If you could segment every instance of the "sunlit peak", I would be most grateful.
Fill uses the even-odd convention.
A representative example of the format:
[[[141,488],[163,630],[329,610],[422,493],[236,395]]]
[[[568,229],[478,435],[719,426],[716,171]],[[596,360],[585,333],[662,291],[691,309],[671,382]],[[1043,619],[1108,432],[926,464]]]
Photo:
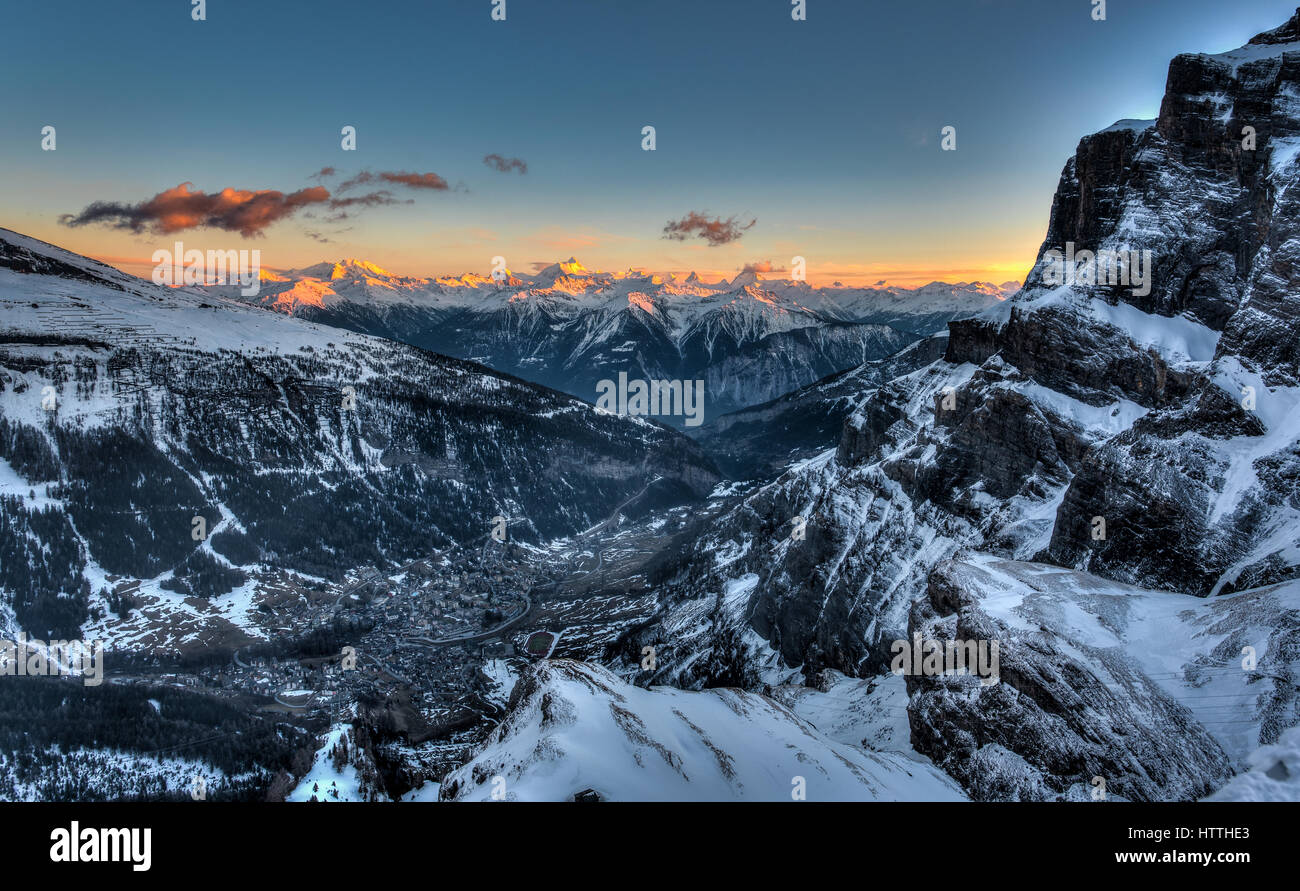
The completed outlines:
[[[389,272],[370,262],[349,258],[333,265],[330,275],[331,280],[336,280],[360,272],[369,274],[374,276],[387,278],[392,276]]]

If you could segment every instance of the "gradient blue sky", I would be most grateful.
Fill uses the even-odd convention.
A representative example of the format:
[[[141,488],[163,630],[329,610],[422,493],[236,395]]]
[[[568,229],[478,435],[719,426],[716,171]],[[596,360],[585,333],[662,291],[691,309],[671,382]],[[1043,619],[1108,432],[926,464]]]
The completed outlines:
[[[155,247],[260,248],[266,266],[285,268],[353,255],[408,274],[487,272],[495,254],[519,270],[575,254],[589,266],[735,274],[745,263],[766,260],[781,268],[802,254],[814,281],[1018,280],[1034,260],[1062,165],[1082,136],[1122,119],[1156,116],[1171,56],[1184,51],[1223,52],[1288,19],[1296,0],[1109,0],[1105,23],[1091,20],[1091,0],[807,0],[808,21],[791,21],[789,0],[507,0],[507,21],[490,20],[491,0],[383,0],[379,2],[208,0],[207,22],[192,22],[189,1],[7,3],[0,67],[0,224],[142,272]],[[300,190],[323,165],[347,175],[365,169],[434,172],[467,192],[399,191],[415,204],[368,209],[343,225],[292,217],[253,239],[210,228],[163,236],[58,224],[94,200],[137,202],[186,181],[201,189]],[[739,241],[719,247],[663,240],[663,225],[692,211],[758,219]],[[526,160],[527,175],[492,172],[481,159],[491,152]],[[959,131],[957,152],[939,150],[939,129],[951,123]],[[340,150],[342,125],[358,127],[358,152]],[[40,151],[40,130],[57,126],[58,151]],[[658,151],[642,152],[640,129],[657,127]]]

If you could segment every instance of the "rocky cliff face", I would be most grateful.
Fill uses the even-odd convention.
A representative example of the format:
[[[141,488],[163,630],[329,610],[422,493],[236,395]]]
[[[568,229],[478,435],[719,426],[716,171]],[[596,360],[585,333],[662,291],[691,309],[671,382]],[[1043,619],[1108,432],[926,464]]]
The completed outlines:
[[[1047,242],[1071,240],[1101,249],[1123,241],[1153,251],[1150,295],[1134,295],[1126,288],[1091,294],[1094,303],[1103,298],[1111,325],[1079,327],[1073,341],[1091,352],[1114,353],[1100,340],[1115,328],[1138,337],[1133,342],[1172,358],[1186,358],[1170,367],[1153,357],[1150,368],[1115,374],[1111,383],[1154,410],[1123,436],[1093,451],[1067,493],[1048,553],[1053,560],[1129,581],[1152,575],[1190,593],[1222,592],[1294,577],[1294,558],[1287,555],[1294,532],[1299,285],[1293,254],[1295,241],[1296,200],[1291,190],[1300,146],[1300,46],[1296,45],[1297,18],[1242,48],[1219,56],[1185,55],[1173,60],[1160,117],[1148,130],[1115,130],[1085,140],[1063,176]],[[1092,515],[1106,516],[1106,540],[1095,543],[1079,534]],[[1168,318],[1159,334],[1166,342],[1142,344]],[[1064,363],[1059,374],[1074,374],[1076,363]],[[1040,287],[1041,268],[1028,285]]]
[[[913,606],[908,630],[924,639],[998,642],[997,684],[968,675],[908,676],[912,741],[981,800],[1091,799],[1099,788],[1109,797],[1131,800],[1199,799],[1223,785],[1260,740],[1298,722],[1293,680],[1299,667],[1300,583],[1292,582],[1219,598],[1190,600],[1173,593],[1139,589],[1056,567],[973,555],[940,565],[929,577],[927,596]],[[1245,645],[1270,653],[1269,668],[1251,667],[1240,656]]]
[[[1193,610],[1201,598],[1286,584],[1300,573],[1300,472],[1296,332],[1300,311],[1293,199],[1299,141],[1300,12],[1286,25],[1227,55],[1182,55],[1173,61],[1160,119],[1124,123],[1084,139],[1062,173],[1044,245],[1024,289],[1005,305],[952,326],[943,359],[866,390],[845,422],[838,449],[801,464],[755,492],[704,535],[693,557],[681,561],[661,627],[677,652],[661,663],[660,677],[704,685],[725,650],[732,676],[748,667],[755,678],[778,662],[812,678],[824,667],[864,676],[887,668],[890,643],[932,617],[914,612],[936,587],[935,567],[958,554],[983,553],[1014,561],[1041,560],[1100,580],[1164,592]],[[1024,733],[979,732],[959,696],[932,696],[914,688],[913,738],[978,796],[1069,797],[1091,762],[1135,798],[1196,797],[1223,781],[1245,750],[1236,745],[1226,760],[1196,741],[1224,726],[1200,726],[1159,700],[1097,694],[1065,706],[1070,679],[1098,655],[1074,651],[1063,638],[1043,650],[1013,648],[1013,676],[1039,678],[1019,692],[1038,704],[1022,713]],[[1099,714],[1114,733],[1062,719],[1063,748],[1039,759],[1034,723],[1065,708]],[[1023,789],[974,764],[991,745],[1027,762]],[[1277,722],[1255,725],[1259,744],[1299,717],[1292,710]],[[1129,727],[1145,721],[1170,732],[1134,736]],[[711,633],[675,617],[711,616]],[[1285,648],[1273,655],[1283,676],[1292,657]],[[1107,252],[1124,259],[1108,269]],[[1010,696],[1014,682],[991,696]]]

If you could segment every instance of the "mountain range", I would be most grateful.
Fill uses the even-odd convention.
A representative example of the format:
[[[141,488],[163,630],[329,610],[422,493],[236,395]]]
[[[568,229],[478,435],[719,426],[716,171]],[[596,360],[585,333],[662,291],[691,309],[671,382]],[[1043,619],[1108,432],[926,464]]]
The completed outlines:
[[[694,273],[680,277],[630,270],[622,273],[594,272],[572,258],[530,274],[503,271],[499,278],[470,274],[457,277],[421,278],[394,275],[369,262],[349,259],[282,273],[263,272],[258,294],[243,298],[237,285],[210,285],[212,292],[298,317],[461,357],[595,402],[599,380],[615,380],[622,371],[635,380],[704,380],[706,420],[765,401],[867,361],[882,359],[920,337],[942,329],[950,320],[972,316],[1007,298],[1019,285],[933,283],[917,289],[816,287],[747,270],[730,279],[707,283]]]

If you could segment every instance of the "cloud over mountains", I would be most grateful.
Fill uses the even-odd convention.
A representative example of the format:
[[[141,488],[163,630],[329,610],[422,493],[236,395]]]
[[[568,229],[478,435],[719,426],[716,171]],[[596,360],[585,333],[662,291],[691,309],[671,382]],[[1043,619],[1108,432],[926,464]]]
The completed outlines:
[[[692,212],[680,220],[670,221],[664,226],[663,239],[682,241],[697,237],[706,241],[710,247],[723,245],[739,240],[745,232],[755,225],[757,219],[751,219],[748,223],[742,224],[734,216],[726,219],[711,218],[706,213]]]

